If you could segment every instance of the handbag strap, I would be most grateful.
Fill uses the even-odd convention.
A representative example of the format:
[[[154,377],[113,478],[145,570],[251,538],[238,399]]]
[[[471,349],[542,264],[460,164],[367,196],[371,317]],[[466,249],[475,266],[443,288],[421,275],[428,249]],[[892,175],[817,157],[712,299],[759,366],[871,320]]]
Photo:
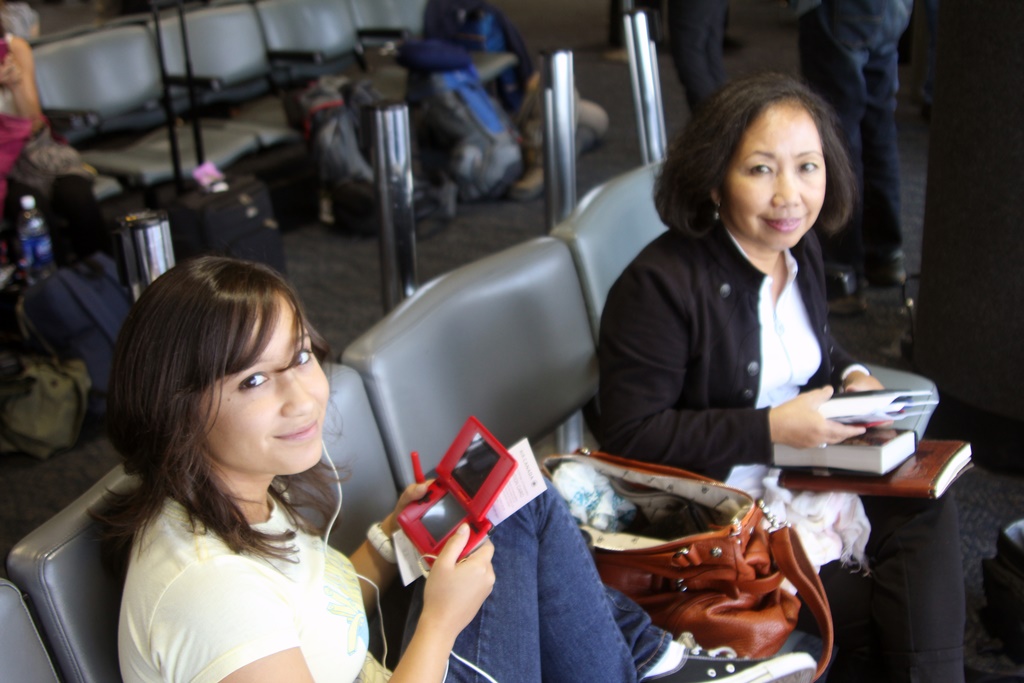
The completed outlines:
[[[827,667],[832,655],[834,633],[831,612],[824,588],[818,575],[791,527],[784,526],[773,531],[769,534],[771,552],[774,560],[781,573],[789,580],[798,591],[798,595],[811,612],[817,623],[823,643],[823,648],[819,659],[815,678],[820,677]]]

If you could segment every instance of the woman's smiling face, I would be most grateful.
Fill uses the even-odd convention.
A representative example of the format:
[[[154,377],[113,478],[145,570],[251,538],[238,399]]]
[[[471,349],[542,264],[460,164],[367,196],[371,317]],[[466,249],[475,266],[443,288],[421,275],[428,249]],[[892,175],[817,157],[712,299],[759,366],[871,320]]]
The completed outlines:
[[[272,337],[260,357],[251,367],[222,379],[213,390],[213,400],[219,400],[206,440],[206,449],[215,470],[229,492],[244,502],[265,503],[269,485],[275,476],[301,473],[316,464],[321,456],[323,422],[329,395],[329,385],[324,373],[308,345],[308,336],[296,336],[294,314],[282,298]]]
[[[719,207],[722,222],[757,267],[775,263],[780,253],[794,246],[815,223],[824,202],[826,183],[826,171],[820,135],[811,115],[801,106],[793,103],[781,103],[766,109],[746,130],[731,160],[722,187],[711,195]]]

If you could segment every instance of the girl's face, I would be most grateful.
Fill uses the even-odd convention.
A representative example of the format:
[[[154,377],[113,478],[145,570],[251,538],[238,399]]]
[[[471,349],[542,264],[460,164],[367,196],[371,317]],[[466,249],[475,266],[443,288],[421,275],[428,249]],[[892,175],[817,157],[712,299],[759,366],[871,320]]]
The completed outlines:
[[[242,501],[266,505],[268,487],[275,476],[301,473],[319,462],[322,448],[322,431],[329,390],[327,378],[309,347],[308,336],[296,339],[293,310],[282,299],[273,334],[261,357],[249,368],[224,378],[213,389],[214,400],[219,399],[206,441],[207,453],[226,488]]]
[[[794,246],[815,223],[822,207],[825,195],[826,171],[820,136],[811,115],[798,104],[782,103],[765,110],[744,133],[729,165],[721,189],[711,194],[718,204],[722,222],[755,264],[776,262],[781,252]]]

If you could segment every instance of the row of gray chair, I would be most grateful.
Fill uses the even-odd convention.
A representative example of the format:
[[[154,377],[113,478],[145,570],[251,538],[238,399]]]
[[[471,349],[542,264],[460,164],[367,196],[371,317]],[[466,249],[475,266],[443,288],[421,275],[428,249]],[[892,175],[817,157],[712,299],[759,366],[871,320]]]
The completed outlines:
[[[198,109],[205,112],[215,105],[230,110],[231,118],[202,118],[201,127],[205,157],[223,170],[244,156],[266,148],[301,139],[298,131],[288,125],[279,92],[301,86],[323,74],[347,72],[358,64],[366,68],[364,36],[391,35],[398,39],[420,33],[425,0],[235,0],[190,6],[185,15],[191,65],[196,78]],[[158,48],[162,46],[168,72],[174,84],[184,84],[185,56],[177,13],[167,12],[158,29],[149,15],[128,16],[101,26],[41,38],[33,45],[41,104],[52,121],[98,172],[133,188],[150,188],[173,178],[164,107]],[[403,99],[405,90],[405,70],[386,63],[368,75],[386,98]],[[491,79],[518,60],[511,53],[479,54],[474,57],[483,79]],[[191,134],[178,135],[185,175],[197,165]],[[173,112],[193,115],[184,85],[174,85],[171,98]],[[111,134],[125,134],[112,141]]]
[[[346,553],[358,546],[368,525],[393,508],[399,491],[414,480],[409,453],[419,451],[425,470],[435,467],[466,417],[473,414],[506,445],[525,437],[536,445],[595,395],[597,384],[596,335],[604,300],[614,279],[643,246],[665,229],[654,211],[651,192],[657,165],[629,172],[590,192],[551,236],[538,237],[444,274],[421,288],[345,349],[338,364],[330,365],[331,399],[323,437],[329,457],[346,476],[343,510],[333,543]],[[118,467],[76,501],[16,545],[6,560],[10,578],[25,592],[62,678],[71,683],[118,680],[116,639],[119,587],[101,569],[95,526],[86,511],[102,504],[107,490],[132,484]],[[906,373],[896,378],[901,386],[928,381]],[[0,638],[0,667],[6,666],[8,642]]]

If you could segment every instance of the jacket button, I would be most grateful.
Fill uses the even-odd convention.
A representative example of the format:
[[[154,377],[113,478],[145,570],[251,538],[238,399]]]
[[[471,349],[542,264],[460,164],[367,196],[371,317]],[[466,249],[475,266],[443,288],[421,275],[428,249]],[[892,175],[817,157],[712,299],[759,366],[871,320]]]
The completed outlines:
[[[747,369],[748,375],[752,376],[756,376],[759,371],[759,364],[757,361],[753,361],[748,364]]]
[[[723,299],[729,297],[731,293],[731,286],[727,283],[725,283],[720,286],[720,295]]]
[[[753,390],[748,388],[743,390],[742,395],[744,399],[748,400],[753,398],[754,394]]]

